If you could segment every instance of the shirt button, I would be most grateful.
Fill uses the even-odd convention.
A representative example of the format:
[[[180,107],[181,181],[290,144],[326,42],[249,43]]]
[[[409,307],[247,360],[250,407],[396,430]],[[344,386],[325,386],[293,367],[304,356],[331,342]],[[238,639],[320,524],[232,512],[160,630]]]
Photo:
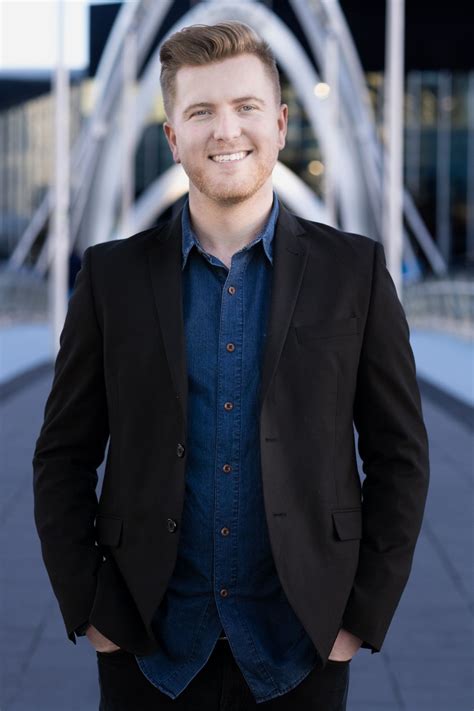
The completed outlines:
[[[223,471],[226,473],[228,473],[232,471],[232,469],[231,465],[227,464],[224,464],[226,465],[223,465]]]
[[[220,596],[225,598],[225,597],[229,596],[227,595],[229,594],[227,589],[221,589],[220,592]]]
[[[179,443],[178,444],[176,449],[176,453],[179,459],[183,457],[185,452],[185,448],[183,444]]]
[[[228,287],[228,292],[230,295],[234,295],[236,291],[235,287],[231,286]]]
[[[224,536],[228,536],[230,532],[228,528],[227,527],[223,527],[221,530],[221,535]]]
[[[232,410],[233,408],[233,403],[229,402],[226,402],[224,405],[224,409],[228,411]]]
[[[226,346],[227,351],[229,352],[233,352],[235,349],[235,345],[232,343],[228,343]]]

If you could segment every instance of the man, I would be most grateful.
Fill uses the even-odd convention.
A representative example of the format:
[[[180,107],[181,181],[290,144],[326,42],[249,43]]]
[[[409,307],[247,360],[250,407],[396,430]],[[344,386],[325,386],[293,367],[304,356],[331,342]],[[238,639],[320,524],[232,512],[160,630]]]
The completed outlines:
[[[286,139],[288,107],[281,103],[278,73],[269,47],[245,24],[230,22],[212,26],[194,25],[170,37],[161,48],[163,96],[167,118],[164,128],[173,156],[189,177],[189,198],[175,219],[133,237],[88,248],[70,302],[43,424],[34,455],[35,516],[45,561],[71,641],[84,631],[97,652],[103,710],[254,708],[330,711],[346,707],[350,660],[361,646],[379,652],[408,577],[427,492],[428,449],[406,320],[378,242],[296,217],[282,206],[272,187],[272,171]],[[100,502],[95,496],[96,474],[111,436]],[[353,424],[357,427],[365,477],[362,490],[356,464]]]

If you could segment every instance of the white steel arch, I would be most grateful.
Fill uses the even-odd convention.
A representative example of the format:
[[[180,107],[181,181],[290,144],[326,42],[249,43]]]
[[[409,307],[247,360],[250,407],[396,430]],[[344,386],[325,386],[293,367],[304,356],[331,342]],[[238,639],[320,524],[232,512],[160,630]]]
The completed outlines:
[[[138,61],[142,62],[148,52],[155,35],[156,28],[160,26],[173,0],[138,0],[132,3],[124,2],[120,9],[98,66],[95,78],[96,100],[91,116],[87,119],[73,148],[71,158],[72,216],[71,235],[76,235],[88,195],[84,187],[95,169],[101,150],[101,144],[107,133],[109,125],[115,115],[120,91],[120,63],[126,36],[134,26],[137,26],[138,38]],[[10,268],[17,268],[23,264],[34,241],[47,222],[52,206],[52,194],[49,190],[35,212],[30,223],[11,256],[9,262]],[[43,252],[40,256],[40,261],[46,262]]]
[[[254,0],[227,1],[209,0],[197,5],[180,19],[167,36],[187,25],[200,22],[209,24],[234,18],[250,25],[271,45],[277,60],[292,84],[320,143],[325,162],[331,161],[333,146],[338,145],[339,169],[335,176],[342,228],[378,238],[380,206],[380,171],[381,153],[366,100],[365,82],[346,23],[337,0],[290,0],[320,67],[323,61],[320,48],[328,31],[335,34],[341,55],[341,122],[335,126],[329,119],[329,103],[318,101],[312,91],[320,78],[298,41],[279,18],[268,7]],[[170,0],[139,0],[122,6],[98,71],[98,100],[92,117],[88,122],[74,151],[74,173],[76,180],[72,218],[72,245],[80,230],[80,246],[107,240],[117,235],[117,217],[120,200],[120,130],[116,120],[121,88],[121,56],[129,32],[137,32],[138,63],[143,61],[170,5]],[[132,142],[136,148],[152,103],[160,93],[159,76],[161,70],[158,49],[149,61],[137,87],[136,104],[131,123]],[[286,168],[286,178],[277,188],[279,193],[301,216],[328,222],[324,207],[302,181],[293,180],[291,190],[287,190],[289,172]],[[445,266],[407,192],[404,199],[407,217],[434,271],[439,273]],[[47,198],[9,261],[14,266],[22,263],[48,212]],[[153,184],[132,209],[130,229],[143,222],[150,195],[157,196],[157,185],[165,186],[171,180],[182,181],[178,171],[172,170]],[[37,262],[37,270],[44,273],[49,262],[46,245]],[[410,259],[412,255],[409,239],[405,238],[405,254]],[[150,222],[157,217],[156,210],[150,208]],[[273,178],[282,174],[281,165]]]
[[[366,181],[367,196],[378,233],[382,233],[382,147],[376,134],[374,117],[362,67],[350,32],[339,4],[336,0],[290,0],[295,14],[319,65],[323,66],[324,58],[325,37],[329,31],[336,39],[340,57],[339,66],[339,82],[342,86],[341,99],[344,103],[345,109],[341,117],[345,124],[345,130],[352,131],[358,145],[360,158],[364,163],[364,177]],[[403,206],[405,217],[415,236],[435,273],[441,274],[446,271],[446,263],[423,222],[408,191],[404,189]],[[412,252],[408,236],[405,230],[405,256],[412,256],[407,252]]]

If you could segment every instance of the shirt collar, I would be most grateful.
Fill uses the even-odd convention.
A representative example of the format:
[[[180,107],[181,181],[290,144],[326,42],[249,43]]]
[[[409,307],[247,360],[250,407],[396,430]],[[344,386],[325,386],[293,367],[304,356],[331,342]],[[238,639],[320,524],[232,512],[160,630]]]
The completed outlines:
[[[279,202],[275,191],[273,191],[273,202],[271,212],[265,225],[256,238],[242,249],[247,250],[254,246],[257,242],[262,241],[264,251],[270,263],[273,264],[273,240],[277,218],[279,213]],[[202,254],[208,255],[200,244],[198,239],[191,226],[189,210],[189,196],[184,205],[182,212],[182,270],[185,266],[190,252],[194,245]]]

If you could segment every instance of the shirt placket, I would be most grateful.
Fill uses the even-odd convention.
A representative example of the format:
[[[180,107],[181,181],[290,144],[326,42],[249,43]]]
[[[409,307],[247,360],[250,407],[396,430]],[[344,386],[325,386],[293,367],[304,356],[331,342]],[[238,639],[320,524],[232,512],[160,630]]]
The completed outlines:
[[[236,530],[238,515],[240,460],[242,354],[244,323],[244,276],[250,253],[246,251],[234,256],[222,290],[222,295],[218,342],[217,377],[216,457],[215,462],[214,576],[215,596],[221,619],[223,621],[231,614],[226,599],[231,598],[236,586],[236,557],[238,538]]]

